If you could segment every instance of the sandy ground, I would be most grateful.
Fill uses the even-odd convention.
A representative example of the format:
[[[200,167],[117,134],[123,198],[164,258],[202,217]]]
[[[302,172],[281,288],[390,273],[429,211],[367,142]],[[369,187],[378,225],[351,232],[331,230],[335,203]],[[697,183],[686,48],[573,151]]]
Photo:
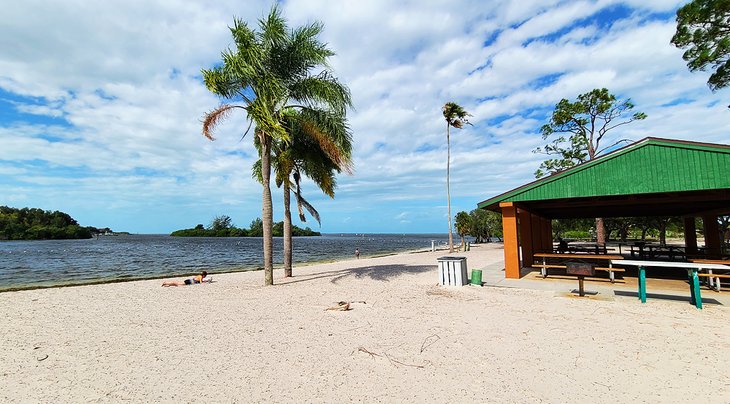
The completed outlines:
[[[588,300],[568,297],[554,291],[499,287],[438,287],[436,258],[444,252],[428,252],[297,267],[294,278],[283,279],[277,270],[275,287],[263,287],[263,272],[214,275],[213,284],[161,289],[159,280],[5,293],[0,294],[0,401],[7,402],[304,402],[660,402],[729,403],[730,383],[726,375],[730,361],[730,308],[708,304],[703,311],[678,301],[655,299],[643,305],[630,298]],[[494,246],[480,246],[467,253],[469,268],[492,268],[502,260],[502,251]],[[352,301],[350,311],[327,311],[339,301]]]

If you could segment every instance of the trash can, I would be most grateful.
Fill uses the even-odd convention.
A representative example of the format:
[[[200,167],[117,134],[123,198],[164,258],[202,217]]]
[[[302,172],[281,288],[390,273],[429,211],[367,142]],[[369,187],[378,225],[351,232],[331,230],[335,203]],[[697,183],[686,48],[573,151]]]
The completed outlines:
[[[440,285],[461,286],[466,285],[468,280],[467,269],[467,262],[466,257],[451,257],[448,256],[437,258],[439,273],[439,281]]]
[[[473,286],[474,285],[482,286],[482,271],[480,270],[473,269],[471,273],[471,278],[470,282]]]

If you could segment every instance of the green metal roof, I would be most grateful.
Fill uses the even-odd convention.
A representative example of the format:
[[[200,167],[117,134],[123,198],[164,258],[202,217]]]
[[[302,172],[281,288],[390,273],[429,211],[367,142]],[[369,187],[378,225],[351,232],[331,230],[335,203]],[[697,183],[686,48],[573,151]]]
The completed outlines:
[[[538,180],[479,203],[478,207],[497,211],[500,202],[520,202],[578,198],[613,197],[617,196],[725,189],[730,189],[730,146],[655,138],[647,138],[593,160]]]

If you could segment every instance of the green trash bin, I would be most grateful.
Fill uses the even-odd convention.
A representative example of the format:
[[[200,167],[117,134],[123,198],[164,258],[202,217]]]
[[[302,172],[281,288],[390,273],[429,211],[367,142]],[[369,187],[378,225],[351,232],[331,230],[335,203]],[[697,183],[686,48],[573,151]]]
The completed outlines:
[[[480,270],[475,270],[473,269],[471,273],[471,278],[470,282],[473,286],[474,285],[482,286],[482,271]]]

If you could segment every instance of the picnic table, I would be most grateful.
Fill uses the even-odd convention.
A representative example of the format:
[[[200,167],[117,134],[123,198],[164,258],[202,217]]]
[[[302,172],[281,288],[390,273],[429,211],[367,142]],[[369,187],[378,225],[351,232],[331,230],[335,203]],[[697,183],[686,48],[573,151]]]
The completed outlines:
[[[568,243],[568,252],[582,252],[598,254],[607,254],[607,250],[606,246],[601,244],[595,243]]]
[[[708,273],[706,274],[698,273],[698,276],[708,278],[708,286],[718,292],[721,290],[721,278],[730,278],[730,274],[727,270],[720,274],[716,273],[713,273],[713,269],[707,269]],[[730,265],[730,261],[728,260],[697,259],[693,259],[690,261],[694,263],[711,264]]]
[[[647,245],[649,258],[655,258],[659,256],[667,256],[670,260],[677,258],[684,259],[685,255],[685,246],[667,245]]]
[[[712,263],[682,262],[652,261],[626,260],[618,260],[613,264],[622,265],[635,266],[639,268],[638,285],[638,290],[639,298],[642,303],[646,303],[646,277],[645,268],[650,267],[677,268],[682,268],[687,270],[689,279],[690,293],[690,302],[699,309],[702,309],[702,303],[699,283],[698,272],[703,269],[726,270],[730,270],[730,266]]]
[[[537,258],[542,258],[541,263],[533,264],[533,267],[541,268],[541,274],[545,279],[548,275],[548,269],[566,269],[565,261],[586,260],[594,260],[608,263],[608,267],[595,267],[594,270],[605,271],[609,272],[609,278],[612,284],[615,280],[614,272],[625,272],[624,268],[614,268],[612,262],[614,260],[621,260],[624,258],[620,255],[606,254],[585,254],[553,253],[536,253],[532,255]],[[548,263],[547,259],[551,259],[551,263]]]
[[[652,244],[641,242],[627,244],[619,243],[619,253],[621,253],[621,246],[628,246],[631,258],[635,258],[638,254],[638,258],[643,259],[647,258],[652,259],[662,256],[666,256],[670,259],[684,259],[685,255],[685,247],[677,245],[668,245]]]
[[[606,245],[602,244],[594,243],[586,243],[566,242],[564,246],[562,246],[559,244],[554,244],[552,251],[556,253],[588,253],[603,254],[607,254],[607,249]]]

